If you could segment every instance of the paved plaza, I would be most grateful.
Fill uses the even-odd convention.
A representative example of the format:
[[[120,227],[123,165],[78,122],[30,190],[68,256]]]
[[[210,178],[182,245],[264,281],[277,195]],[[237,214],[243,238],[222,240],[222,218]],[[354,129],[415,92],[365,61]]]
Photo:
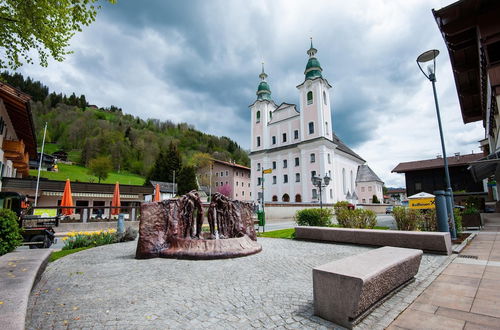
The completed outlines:
[[[264,249],[261,253],[243,258],[206,261],[196,261],[165,259],[134,260],[136,242],[120,243],[95,248],[70,255],[50,264],[31,294],[26,325],[27,329],[114,329],[213,328],[217,329],[276,328],[336,328],[334,324],[312,315],[312,268],[330,261],[368,251],[369,247],[308,242],[282,239],[258,238]],[[374,310],[357,328],[384,328],[420,294],[449,262],[450,257],[425,254],[416,280]]]

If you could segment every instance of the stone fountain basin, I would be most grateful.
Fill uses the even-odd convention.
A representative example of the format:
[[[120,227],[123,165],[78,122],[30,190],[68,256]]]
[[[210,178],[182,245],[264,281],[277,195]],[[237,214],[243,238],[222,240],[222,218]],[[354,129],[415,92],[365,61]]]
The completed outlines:
[[[159,251],[158,257],[167,258],[205,260],[244,257],[260,252],[262,250],[262,246],[245,235],[237,238],[215,239],[176,239],[171,241],[168,248],[163,249]]]

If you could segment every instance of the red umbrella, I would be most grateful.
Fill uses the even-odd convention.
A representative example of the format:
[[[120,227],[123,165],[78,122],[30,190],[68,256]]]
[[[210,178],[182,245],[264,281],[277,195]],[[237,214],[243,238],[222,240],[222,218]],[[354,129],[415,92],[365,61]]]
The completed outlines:
[[[161,200],[160,195],[160,189],[159,184],[156,184],[155,193],[153,201],[155,202],[159,202]]]
[[[73,203],[71,188],[70,181],[71,180],[67,179],[66,182],[61,202],[61,206],[65,206],[70,207],[74,206]],[[62,214],[67,215],[71,215],[74,213],[74,209],[70,208],[63,208],[62,210]]]
[[[119,183],[117,182],[116,182],[114,190],[113,198],[111,204],[112,207],[117,207],[121,206],[120,197]],[[118,208],[114,208],[111,210],[111,214],[113,215],[117,215],[120,213],[120,209]]]

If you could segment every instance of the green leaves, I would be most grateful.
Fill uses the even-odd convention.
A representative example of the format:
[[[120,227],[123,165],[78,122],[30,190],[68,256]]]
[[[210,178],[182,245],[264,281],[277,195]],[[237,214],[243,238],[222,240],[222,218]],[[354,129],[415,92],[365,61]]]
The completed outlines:
[[[71,39],[76,32],[81,32],[84,26],[90,25],[95,19],[100,6],[93,5],[99,0],[41,0],[33,1],[3,0],[0,6],[0,47],[3,51],[0,60],[0,69],[5,68],[16,69],[25,62],[33,65],[33,50],[38,53],[40,65],[47,66],[49,56],[58,61],[63,61],[65,56],[72,52],[68,49]],[[115,3],[115,0],[109,0],[110,3]]]
[[[0,255],[2,255],[12,251],[18,246],[22,243],[23,239],[21,233],[22,229],[19,227],[16,214],[12,210],[2,208],[0,211]]]

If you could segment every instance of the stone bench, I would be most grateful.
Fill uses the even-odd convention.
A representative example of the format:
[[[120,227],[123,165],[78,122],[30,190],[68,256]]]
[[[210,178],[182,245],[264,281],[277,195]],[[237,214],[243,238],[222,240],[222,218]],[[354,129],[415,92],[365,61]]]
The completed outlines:
[[[354,244],[378,246],[388,246],[417,249],[432,253],[451,255],[452,252],[450,234],[446,232],[429,232],[411,231],[389,230],[363,229],[341,228],[315,227],[309,226],[300,226],[295,227],[296,239],[313,240],[329,242],[347,243]]]
[[[348,328],[351,328],[365,316],[367,311],[378,305],[387,295],[411,281],[418,271],[422,256],[422,250],[390,247],[382,247],[368,252],[338,260],[322,265],[313,269],[314,314],[325,319]]]

